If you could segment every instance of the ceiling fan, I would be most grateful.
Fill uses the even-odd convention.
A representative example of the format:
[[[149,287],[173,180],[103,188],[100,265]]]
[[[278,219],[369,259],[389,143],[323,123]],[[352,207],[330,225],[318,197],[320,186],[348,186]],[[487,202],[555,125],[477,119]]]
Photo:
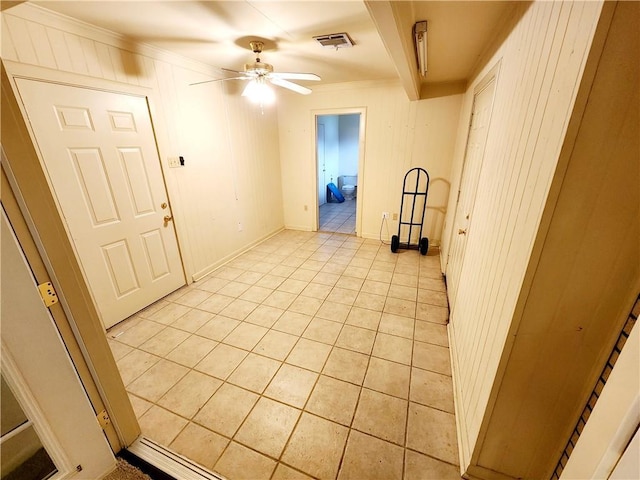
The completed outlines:
[[[242,95],[258,101],[261,103],[268,103],[273,96],[273,92],[269,89],[267,82],[293,91],[297,93],[306,95],[312,93],[311,89],[289,81],[290,80],[318,81],[322,79],[317,75],[312,73],[296,73],[274,72],[272,65],[261,61],[260,56],[264,46],[263,42],[259,41],[252,41],[248,43],[256,57],[255,62],[244,64],[244,71],[231,70],[223,68],[223,70],[240,76],[203,81],[190,84],[194,85],[218,81],[237,80],[249,80],[250,82],[245,88]]]

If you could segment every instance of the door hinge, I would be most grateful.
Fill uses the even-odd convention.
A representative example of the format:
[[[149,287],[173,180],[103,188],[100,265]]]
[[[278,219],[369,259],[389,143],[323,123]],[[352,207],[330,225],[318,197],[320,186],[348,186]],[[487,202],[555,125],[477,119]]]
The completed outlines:
[[[46,307],[49,307],[59,301],[56,293],[51,283],[52,282],[46,282],[39,285],[38,286],[39,291],[42,299]]]
[[[111,424],[110,418],[106,410],[102,410],[96,417],[98,421],[99,424],[103,430],[105,430],[107,426]]]

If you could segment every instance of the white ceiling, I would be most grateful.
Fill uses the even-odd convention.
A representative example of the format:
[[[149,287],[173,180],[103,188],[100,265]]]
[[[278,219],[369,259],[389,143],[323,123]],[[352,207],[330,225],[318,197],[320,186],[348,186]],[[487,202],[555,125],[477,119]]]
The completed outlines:
[[[199,1],[191,0],[169,1],[33,1],[43,7],[120,34],[130,40],[152,45],[216,67],[242,70],[244,63],[254,61],[248,43],[252,38],[265,41],[265,50],[261,58],[280,72],[311,72],[320,75],[324,84],[368,80],[394,79],[403,76],[402,67],[413,69],[416,60],[395,46],[392,38],[381,27],[382,38],[377,28],[390,16],[394,17],[398,38],[411,43],[411,27],[415,21],[427,19],[429,27],[429,70],[425,79],[415,77],[414,81],[429,84],[466,81],[488,43],[511,2],[487,1],[443,1],[391,2],[375,0],[367,4],[361,1]],[[336,50],[323,48],[313,40],[313,36],[347,31],[355,43],[355,47]],[[386,4],[393,10],[393,15],[374,13]]]

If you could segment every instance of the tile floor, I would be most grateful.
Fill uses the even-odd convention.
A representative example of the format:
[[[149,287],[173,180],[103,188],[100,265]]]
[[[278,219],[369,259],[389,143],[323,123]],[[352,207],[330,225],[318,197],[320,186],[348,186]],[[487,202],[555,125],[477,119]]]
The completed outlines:
[[[319,207],[319,230],[325,232],[334,232],[348,234],[355,234],[356,212],[356,199],[346,200],[342,203],[325,203]]]
[[[144,434],[229,479],[459,479],[452,385],[446,327],[448,312],[438,255],[420,256],[417,251],[405,250],[395,254],[378,241],[337,234],[283,231],[201,280],[175,292],[110,330],[107,335]]]

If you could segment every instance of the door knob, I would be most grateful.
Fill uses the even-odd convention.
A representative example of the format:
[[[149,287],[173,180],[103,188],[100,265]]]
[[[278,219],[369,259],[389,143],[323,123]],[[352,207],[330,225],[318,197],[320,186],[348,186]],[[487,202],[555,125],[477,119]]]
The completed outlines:
[[[168,222],[172,220],[173,218],[173,217],[169,215],[165,215],[163,219],[165,228],[168,224]]]
[[[458,231],[458,235],[466,235],[467,232],[466,229],[459,229]]]

